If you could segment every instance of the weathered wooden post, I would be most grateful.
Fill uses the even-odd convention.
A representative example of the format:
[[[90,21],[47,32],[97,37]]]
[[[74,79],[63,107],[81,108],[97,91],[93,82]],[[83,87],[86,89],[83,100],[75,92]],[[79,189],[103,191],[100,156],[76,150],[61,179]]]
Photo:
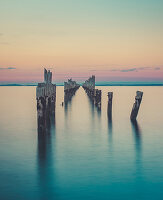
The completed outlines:
[[[137,91],[136,94],[135,99],[135,103],[134,103],[130,117],[131,120],[136,120],[138,113],[140,105],[142,100],[143,92],[139,91]]]
[[[56,85],[52,84],[52,72],[48,71],[45,68],[44,70],[44,82],[42,83],[38,83],[38,85],[36,89],[37,108],[38,128],[39,132],[45,132],[49,125],[51,117],[55,115],[55,111],[56,93]]]
[[[112,119],[112,104],[113,92],[108,92],[108,110],[107,111],[109,120],[110,119]]]
[[[99,108],[101,108],[101,90],[95,89],[95,105]]]

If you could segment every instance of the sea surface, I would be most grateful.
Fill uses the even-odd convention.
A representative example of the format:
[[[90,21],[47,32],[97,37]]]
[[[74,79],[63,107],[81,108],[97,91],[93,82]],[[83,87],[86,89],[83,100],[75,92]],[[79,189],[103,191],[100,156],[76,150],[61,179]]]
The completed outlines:
[[[163,87],[155,86],[98,86],[97,88],[102,90],[102,106],[101,111],[94,107],[82,87],[78,90],[66,107],[61,105],[63,98],[63,87],[58,85],[57,90],[56,114],[49,133],[43,137],[38,135],[37,128],[36,93],[36,86],[2,86],[0,89],[0,193],[0,200],[109,200],[116,200],[120,199],[131,200],[163,200]],[[132,124],[130,120],[130,114],[134,101],[137,89],[143,91],[144,93],[136,124]],[[113,91],[113,114],[112,121],[108,121],[107,114],[107,92]]]

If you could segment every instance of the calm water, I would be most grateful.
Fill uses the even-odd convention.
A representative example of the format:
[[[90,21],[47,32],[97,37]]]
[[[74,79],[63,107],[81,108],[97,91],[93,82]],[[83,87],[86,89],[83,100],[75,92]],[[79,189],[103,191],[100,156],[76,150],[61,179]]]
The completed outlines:
[[[97,199],[101,200],[110,199],[153,199],[151,200],[163,199],[163,95],[163,91],[162,87],[96,87],[102,89],[102,108],[101,112],[92,106],[87,96],[81,87],[66,108],[60,105],[63,100],[63,87],[57,87],[56,118],[49,134],[45,137],[38,137],[37,130],[37,119],[35,93],[36,87],[0,87],[0,91],[1,95],[0,100],[0,199],[5,200],[44,200],[48,199],[71,200],[93,200]],[[144,91],[144,95],[140,109],[137,125],[132,125],[129,119],[130,112],[134,101],[135,94],[138,89]],[[114,91],[113,104],[113,117],[112,122],[108,123],[106,111],[107,111],[107,97],[106,95],[108,91]]]

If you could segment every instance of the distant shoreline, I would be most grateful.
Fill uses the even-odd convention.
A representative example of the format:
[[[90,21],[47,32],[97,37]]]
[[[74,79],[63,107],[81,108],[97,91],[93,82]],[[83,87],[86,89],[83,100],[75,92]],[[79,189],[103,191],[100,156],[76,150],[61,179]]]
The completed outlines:
[[[136,82],[138,83],[134,82],[112,82],[102,83],[98,82],[97,81],[96,86],[163,86],[163,83],[161,82]],[[3,83],[5,84],[0,84],[0,86],[37,86],[37,83],[24,83],[20,84],[16,83],[5,83],[7,84]],[[55,83],[57,87],[58,86],[64,86],[64,84],[60,83]]]

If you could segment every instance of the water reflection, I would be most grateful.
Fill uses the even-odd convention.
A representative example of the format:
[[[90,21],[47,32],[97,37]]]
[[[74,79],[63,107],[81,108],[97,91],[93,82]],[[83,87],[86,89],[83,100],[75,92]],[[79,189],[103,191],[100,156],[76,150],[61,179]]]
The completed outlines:
[[[109,143],[109,147],[112,148],[112,134],[113,136],[112,132],[113,126],[112,120],[112,116],[110,119],[108,116],[108,135]],[[112,149],[111,148],[111,150],[112,150]]]
[[[141,152],[141,147],[142,149],[141,145],[142,146],[141,142],[142,144],[141,137],[141,130],[139,125],[138,124],[137,120],[132,121],[131,119],[132,129],[133,134],[134,132],[135,142],[136,151],[139,155]]]
[[[108,118],[108,127],[109,135],[112,135],[112,118]]]
[[[135,147],[135,163],[136,177],[135,177],[137,181],[138,182],[142,182],[143,180],[143,178],[142,173],[143,175],[142,168],[142,161],[141,163],[142,157],[141,158],[142,148],[142,136],[141,129],[137,121],[135,120],[133,121],[131,121],[132,129],[133,135],[134,133]],[[137,190],[138,192],[141,191],[141,187],[137,186]]]
[[[96,107],[97,109],[97,113],[99,120],[101,117],[101,107]]]
[[[95,123],[94,119],[95,121],[95,117],[98,117],[99,122],[101,119],[101,107],[97,107],[92,99],[87,95],[86,94],[87,98],[88,102],[89,102],[89,106],[91,114],[92,122],[92,131],[95,127],[93,126],[95,126],[94,121]]]
[[[68,100],[70,101],[65,101],[64,104],[64,109],[66,118],[67,117],[69,109],[70,110],[71,110],[72,104],[72,99]]]
[[[38,140],[37,157],[38,177],[38,185],[39,189],[40,199],[44,200],[45,199],[50,199],[50,197],[55,197],[56,195],[54,186],[55,178],[53,162],[53,150],[52,146],[55,146],[54,144],[52,145],[53,137],[55,134],[55,117],[49,117],[49,122],[50,122],[46,128],[45,127],[45,131],[40,133],[38,128]]]
[[[94,100],[92,100],[87,94],[87,98],[89,102],[90,107],[89,105],[90,109],[91,107],[91,113],[93,120],[96,112],[99,119],[101,118],[101,107],[96,106]]]
[[[71,110],[72,104],[72,100],[76,94],[76,91],[73,91],[73,93],[68,93],[64,92],[64,108],[66,118],[68,114],[69,109],[70,110]]]
[[[91,112],[92,117],[94,118],[95,108],[94,103],[87,95],[87,97],[89,104],[89,105]]]

